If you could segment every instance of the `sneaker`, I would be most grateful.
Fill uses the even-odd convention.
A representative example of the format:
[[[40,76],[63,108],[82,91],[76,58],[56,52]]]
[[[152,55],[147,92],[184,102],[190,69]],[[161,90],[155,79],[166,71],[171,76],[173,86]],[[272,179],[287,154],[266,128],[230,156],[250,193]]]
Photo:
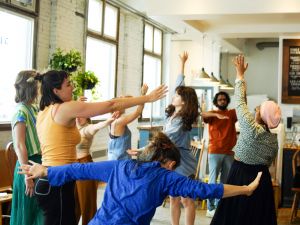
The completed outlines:
[[[212,218],[213,217],[215,213],[215,209],[213,210],[207,210],[206,215],[206,217]]]

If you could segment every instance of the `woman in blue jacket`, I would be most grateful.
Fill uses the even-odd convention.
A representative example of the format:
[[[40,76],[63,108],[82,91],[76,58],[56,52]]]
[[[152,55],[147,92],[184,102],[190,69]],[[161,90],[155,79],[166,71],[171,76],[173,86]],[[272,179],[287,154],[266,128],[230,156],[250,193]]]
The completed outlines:
[[[251,195],[258,185],[261,174],[248,186],[238,186],[222,184],[208,184],[188,178],[172,171],[180,164],[180,153],[176,147],[164,133],[158,133],[150,144],[140,157],[143,161],[128,160],[110,161],[83,164],[77,163],[62,166],[48,167],[48,168],[36,163],[32,165],[23,165],[20,173],[28,175],[28,179],[47,176],[51,186],[59,186],[70,181],[92,179],[107,182],[107,184],[101,208],[97,211],[94,217],[89,223],[89,225],[107,225],[112,224],[135,225],[149,225],[157,207],[161,205],[164,199],[167,195],[206,199],[207,198],[221,198],[239,195]]]

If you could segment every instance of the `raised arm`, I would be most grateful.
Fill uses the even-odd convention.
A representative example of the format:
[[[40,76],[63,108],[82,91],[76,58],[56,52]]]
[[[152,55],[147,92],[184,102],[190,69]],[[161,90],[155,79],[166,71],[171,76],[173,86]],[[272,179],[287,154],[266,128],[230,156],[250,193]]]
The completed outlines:
[[[242,55],[238,55],[240,56],[235,57],[234,62],[233,60],[236,70],[236,74],[235,95],[236,111],[240,127],[241,132],[246,132],[250,135],[256,135],[257,133],[264,132],[264,130],[261,126],[256,123],[254,118],[252,114],[250,112],[246,103],[246,83],[244,77],[245,71],[246,71],[248,67],[248,63],[244,63],[244,56]]]
[[[122,116],[121,117],[117,119],[117,123],[123,125],[121,126],[125,126],[130,123],[136,119],[141,115],[144,108],[144,104],[142,104],[138,106],[135,111],[126,115]],[[145,84],[144,83],[141,89],[141,96],[147,95],[146,94],[148,90],[148,86]]]
[[[83,128],[82,132],[86,135],[90,136],[94,136],[99,130],[104,128],[110,125],[114,120],[118,118],[119,113],[118,112],[114,112],[109,118],[104,121],[99,122],[95,124],[90,124],[87,126]]]
[[[77,180],[95,180],[107,182],[114,168],[118,161],[107,161],[92,163],[84,163],[86,164],[79,163],[75,163],[61,166],[51,167],[46,167],[34,162],[30,161],[34,165],[22,165],[20,168],[23,170],[18,173],[21,174],[25,174],[29,177],[27,179],[31,179],[39,178],[47,176],[49,181],[52,186],[60,186],[70,181]]]
[[[179,56],[181,64],[181,69],[180,73],[177,78],[175,86],[175,90],[178,86],[185,86],[185,82],[184,81],[185,77],[184,73],[185,69],[185,64],[188,58],[188,53],[185,51],[180,55]]]

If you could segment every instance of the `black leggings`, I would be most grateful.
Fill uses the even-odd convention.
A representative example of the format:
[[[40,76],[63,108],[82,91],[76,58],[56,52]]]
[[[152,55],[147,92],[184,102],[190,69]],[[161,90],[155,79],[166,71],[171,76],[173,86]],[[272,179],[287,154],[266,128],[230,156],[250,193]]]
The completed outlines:
[[[36,197],[39,205],[43,212],[44,216],[44,225],[76,225],[75,209],[74,188],[75,182],[70,182],[63,185],[55,187],[50,185],[48,181],[47,177],[41,178],[36,181],[35,192]]]

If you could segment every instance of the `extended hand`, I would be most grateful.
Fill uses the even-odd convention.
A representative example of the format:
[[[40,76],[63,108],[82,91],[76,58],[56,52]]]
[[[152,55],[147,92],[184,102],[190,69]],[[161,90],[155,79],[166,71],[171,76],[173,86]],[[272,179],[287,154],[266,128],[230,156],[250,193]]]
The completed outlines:
[[[26,179],[29,180],[33,180],[33,179],[42,177],[47,176],[47,169],[46,167],[32,161],[29,161],[29,162],[34,165],[22,165],[18,168],[22,170],[17,173],[19,174],[23,174],[27,175]]]
[[[167,86],[163,85],[160,85],[159,87],[155,89],[151,92],[148,95],[148,102],[153,102],[165,97],[168,90],[167,91]]]
[[[254,181],[250,183],[247,187],[248,187],[249,191],[247,194],[248,196],[253,195],[251,194],[255,191],[259,184],[262,174],[262,172],[258,172],[257,176]]]
[[[215,113],[217,114],[215,114],[218,119],[229,119],[229,117],[227,116],[225,116],[221,114]]]
[[[141,89],[141,95],[146,95],[146,94],[148,90],[148,85],[147,84],[143,84],[142,88]]]

